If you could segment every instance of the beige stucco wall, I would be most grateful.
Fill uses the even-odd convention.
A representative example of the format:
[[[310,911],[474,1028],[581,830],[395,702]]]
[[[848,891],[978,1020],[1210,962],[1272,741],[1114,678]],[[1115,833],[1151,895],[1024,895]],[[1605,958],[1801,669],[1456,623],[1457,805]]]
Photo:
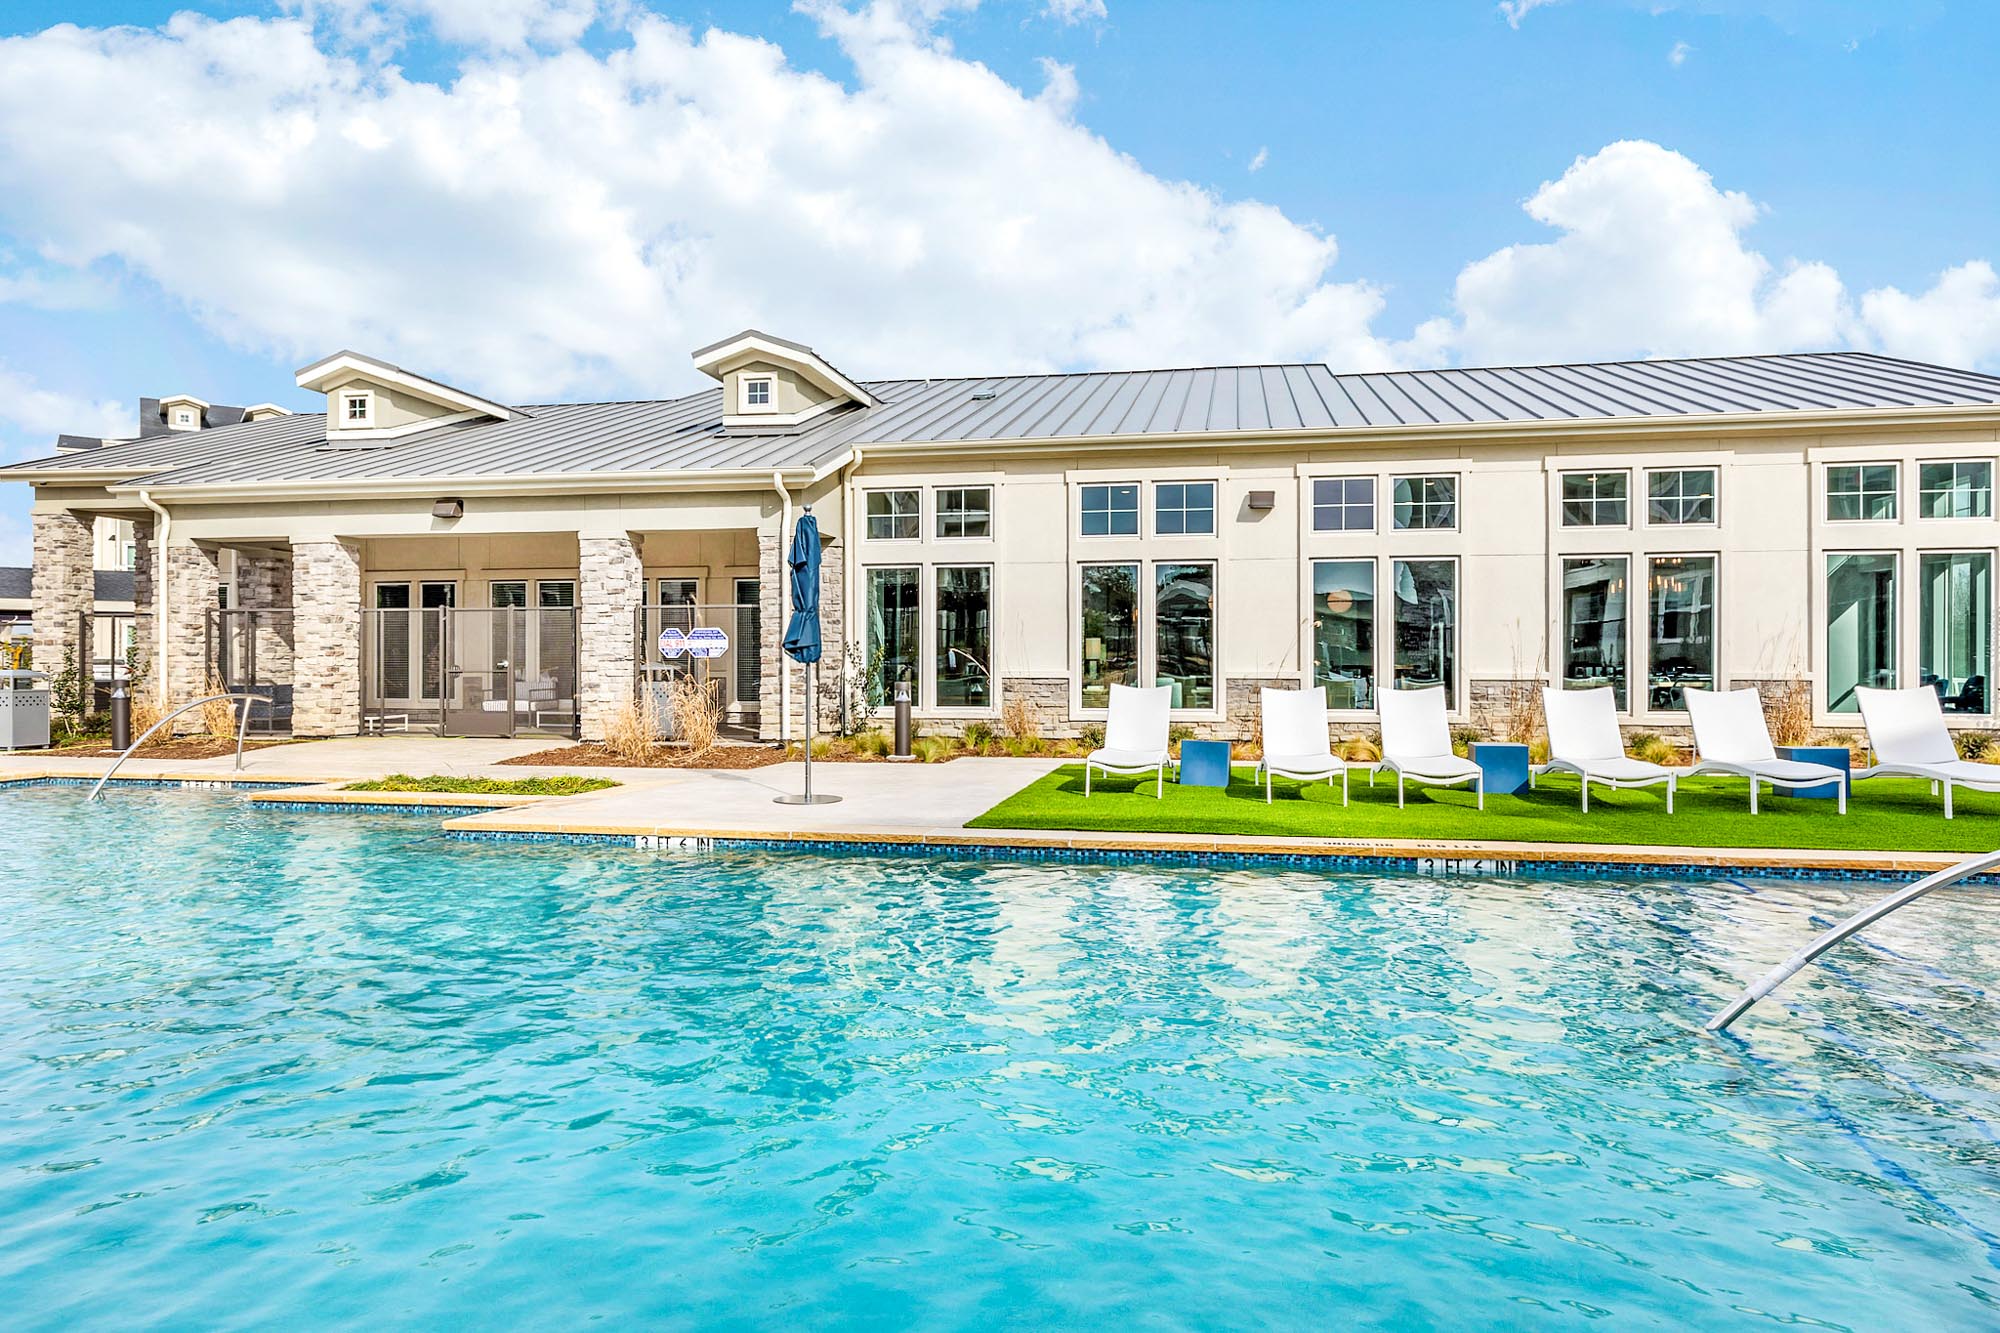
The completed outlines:
[[[364,430],[390,430],[424,421],[455,414],[456,409],[426,400],[360,375],[345,378],[328,390],[327,422],[329,432],[337,433],[349,429],[344,416],[344,391],[366,389],[374,392],[373,419]]]
[[[726,365],[722,372],[725,412],[743,412],[741,381],[746,376],[769,376],[773,382],[772,402],[767,411],[775,415],[802,412],[830,401],[833,396],[792,369],[762,359],[753,359]]]

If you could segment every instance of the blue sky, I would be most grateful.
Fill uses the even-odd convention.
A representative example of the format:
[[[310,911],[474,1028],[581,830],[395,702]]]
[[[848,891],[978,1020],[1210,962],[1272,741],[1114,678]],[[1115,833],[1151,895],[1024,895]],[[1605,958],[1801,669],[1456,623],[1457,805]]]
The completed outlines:
[[[295,0],[292,4],[14,3],[0,10],[0,457],[41,453],[56,429],[122,430],[140,393],[308,404],[290,382],[297,364],[347,344],[501,397],[661,396],[697,387],[686,351],[749,322],[807,340],[859,375],[1298,358],[1358,366],[1864,347],[2000,370],[2000,154],[1989,133],[2000,6],[1928,0],[1581,0],[1225,5],[1104,0],[686,5],[622,0]],[[0,563],[25,559],[26,487],[0,487]]]

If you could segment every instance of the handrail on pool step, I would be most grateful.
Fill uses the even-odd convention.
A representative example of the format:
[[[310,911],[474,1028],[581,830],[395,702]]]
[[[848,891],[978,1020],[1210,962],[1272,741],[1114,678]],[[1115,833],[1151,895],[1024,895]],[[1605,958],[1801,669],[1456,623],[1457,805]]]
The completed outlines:
[[[1982,873],[2000,869],[2000,850],[1971,857],[1933,874],[1881,900],[1827,930],[1747,989],[1740,997],[1709,1020],[1705,1026],[1708,1032],[1721,1032],[1789,978],[1852,935],[1919,898]]]
[[[243,745],[247,726],[249,705],[254,702],[271,703],[270,697],[233,693],[223,693],[198,699],[172,711],[158,721],[121,753],[107,771],[97,782],[86,799],[87,802],[96,800],[106,784],[122,764],[148,739],[163,726],[182,714],[208,703],[226,699],[241,700],[236,737],[235,770],[241,771]]]

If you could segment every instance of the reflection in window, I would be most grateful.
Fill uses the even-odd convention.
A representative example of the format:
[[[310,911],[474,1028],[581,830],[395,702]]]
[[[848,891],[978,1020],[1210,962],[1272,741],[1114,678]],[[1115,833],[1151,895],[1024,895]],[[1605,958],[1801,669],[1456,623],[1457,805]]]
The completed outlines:
[[[1372,531],[1374,527],[1374,478],[1370,477],[1315,478],[1312,493],[1312,523],[1314,531]]]
[[[1826,470],[1828,518],[1832,520],[1894,520],[1897,516],[1897,465],[1893,464],[1831,466]]]
[[[1156,514],[1155,535],[1213,535],[1214,529],[1215,486],[1210,482],[1158,483],[1155,487]]]
[[[1629,475],[1622,471],[1566,473],[1561,476],[1562,502],[1562,521],[1564,526],[1623,526],[1627,523]]]
[[[1648,519],[1653,525],[1709,524],[1715,522],[1716,471],[1712,469],[1682,469],[1650,472],[1648,476]]]
[[[1618,709],[1627,708],[1628,562],[1624,557],[1568,559],[1563,562],[1562,608],[1564,640],[1562,678],[1564,689],[1612,688]]]
[[[1985,461],[1964,462],[1922,463],[1919,472],[1919,516],[1926,518],[1984,518],[1991,516],[1992,465]]]
[[[866,530],[870,540],[913,540],[919,538],[919,491],[911,489],[868,492],[866,498]]]
[[[1082,667],[1081,705],[1086,708],[1108,708],[1110,685],[1136,685],[1138,670],[1138,614],[1137,597],[1138,565],[1085,565],[1081,571]]]
[[[1393,526],[1397,529],[1452,529],[1456,527],[1456,478],[1450,476],[1398,477],[1393,484]]]
[[[1716,570],[1713,556],[1656,557],[1650,561],[1648,585],[1648,706],[1655,711],[1684,711],[1686,687],[1715,689]]]
[[[1827,575],[1828,628],[1828,711],[1833,712],[1858,712],[1857,686],[1892,688],[1896,685],[1896,557],[1891,554],[1837,554],[1828,556]]]
[[[991,569],[984,566],[938,568],[936,572],[936,618],[935,705],[942,707],[986,707],[991,699],[991,683],[988,671],[991,660]]]
[[[912,703],[920,702],[915,696],[919,646],[919,572],[913,568],[868,569],[866,596],[866,642],[869,703],[878,707],[893,702],[896,682],[907,677],[912,683]]]
[[[1138,487],[1135,483],[1118,485],[1088,485],[1080,488],[1081,531],[1083,536],[1136,536],[1139,530]]]
[[[1368,709],[1374,707],[1374,561],[1314,561],[1312,595],[1314,679],[1324,693],[1329,709]]]
[[[1161,564],[1155,566],[1154,634],[1156,651],[1154,684],[1169,687],[1171,708],[1212,709],[1215,684],[1214,627],[1215,566],[1211,564]]]
[[[986,487],[971,488],[942,488],[936,494],[937,527],[939,538],[983,538],[991,535],[991,489]]]
[[[1396,560],[1393,565],[1394,687],[1401,689],[1444,685],[1448,702],[1456,705],[1456,607],[1455,564],[1448,560]]]
[[[1988,714],[1991,637],[1991,555],[1984,553],[1923,554],[1920,558],[1919,667],[1922,681],[1937,690],[1944,712]]]

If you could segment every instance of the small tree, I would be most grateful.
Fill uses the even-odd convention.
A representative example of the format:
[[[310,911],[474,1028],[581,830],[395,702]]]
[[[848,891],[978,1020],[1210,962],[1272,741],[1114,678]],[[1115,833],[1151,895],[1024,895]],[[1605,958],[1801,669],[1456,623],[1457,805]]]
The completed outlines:
[[[80,727],[84,706],[84,683],[78,667],[74,649],[64,648],[62,667],[51,677],[51,710],[64,732],[75,733]]]

